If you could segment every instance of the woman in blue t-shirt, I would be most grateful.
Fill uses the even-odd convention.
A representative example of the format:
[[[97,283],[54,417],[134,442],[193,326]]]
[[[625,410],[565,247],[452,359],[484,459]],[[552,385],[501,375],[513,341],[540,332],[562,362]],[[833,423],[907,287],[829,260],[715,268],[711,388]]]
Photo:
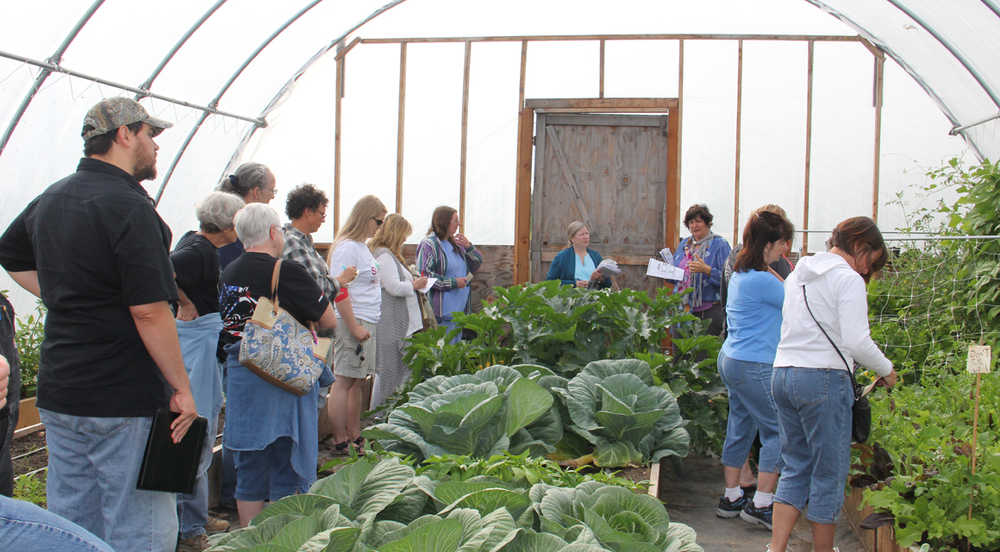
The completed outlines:
[[[780,468],[780,445],[776,407],[771,392],[771,374],[780,334],[784,288],[780,278],[768,265],[778,259],[793,236],[794,228],[788,220],[774,212],[758,211],[747,222],[743,235],[743,247],[737,256],[728,289],[727,319],[728,333],[718,357],[719,372],[729,392],[729,416],[721,460],[724,467],[725,490],[717,508],[717,516],[727,518],[739,516],[746,521],[771,528],[773,496]],[[762,443],[758,464],[758,488],[752,499],[744,496],[739,484],[739,475],[758,431]]]

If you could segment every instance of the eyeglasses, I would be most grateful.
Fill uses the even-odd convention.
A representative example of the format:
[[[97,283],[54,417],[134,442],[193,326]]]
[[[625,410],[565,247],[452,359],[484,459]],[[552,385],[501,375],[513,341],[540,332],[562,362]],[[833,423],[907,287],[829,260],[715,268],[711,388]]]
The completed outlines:
[[[382,219],[380,219],[376,217],[372,217],[372,218],[376,223],[377,226],[381,226],[383,223],[384,222],[384,218]]]

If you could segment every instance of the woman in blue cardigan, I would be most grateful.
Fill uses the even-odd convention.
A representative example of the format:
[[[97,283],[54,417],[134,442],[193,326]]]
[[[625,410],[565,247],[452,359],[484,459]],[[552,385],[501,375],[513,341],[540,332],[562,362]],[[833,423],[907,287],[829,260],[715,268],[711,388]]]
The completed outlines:
[[[722,304],[720,291],[725,263],[731,252],[730,246],[725,239],[711,232],[713,216],[705,205],[697,204],[690,207],[685,214],[684,223],[692,235],[681,241],[673,257],[674,264],[684,270],[684,278],[675,288],[675,292],[680,292],[692,287],[693,291],[684,296],[683,302],[690,307],[690,313],[701,319],[712,321],[707,332],[712,335],[720,335],[722,330],[725,310]]]
[[[565,285],[574,285],[580,288],[606,288],[611,286],[610,278],[602,276],[596,268],[602,259],[601,255],[594,250],[589,248],[590,238],[589,230],[583,222],[575,221],[569,224],[567,231],[569,242],[569,247],[560,252],[553,260],[546,277],[547,280],[559,280]]]

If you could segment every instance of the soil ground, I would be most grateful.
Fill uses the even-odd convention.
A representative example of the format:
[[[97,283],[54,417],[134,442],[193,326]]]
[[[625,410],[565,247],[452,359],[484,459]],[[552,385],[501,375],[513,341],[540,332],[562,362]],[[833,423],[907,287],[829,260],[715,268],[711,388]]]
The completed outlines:
[[[715,509],[724,487],[721,464],[717,458],[689,457],[683,460],[680,474],[665,464],[661,477],[662,489],[660,495],[670,514],[671,520],[688,524],[697,531],[699,544],[708,552],[763,552],[770,538],[770,532],[761,526],[753,526],[739,519],[722,519],[715,516]],[[864,548],[852,531],[842,515],[836,529],[835,544],[841,552],[865,552]],[[810,528],[803,515],[794,529],[788,552],[807,552],[812,550]]]

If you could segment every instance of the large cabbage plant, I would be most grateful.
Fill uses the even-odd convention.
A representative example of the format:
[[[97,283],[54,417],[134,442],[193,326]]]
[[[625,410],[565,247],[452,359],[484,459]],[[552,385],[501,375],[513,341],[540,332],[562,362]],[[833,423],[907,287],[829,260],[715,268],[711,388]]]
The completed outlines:
[[[211,537],[211,552],[261,551],[348,552],[527,552],[531,551],[560,552],[703,552],[695,542],[695,532],[684,524],[671,523],[663,505],[652,497],[592,481],[568,489],[538,483],[529,489],[512,486],[499,480],[481,477],[463,481],[430,479],[394,458],[380,460],[368,456],[313,484],[308,494],[288,496],[270,505],[245,528]]]
[[[562,438],[563,425],[558,412],[552,408],[554,400],[550,392],[534,381],[542,377],[541,367],[518,367],[522,370],[496,364],[473,374],[463,374],[449,377],[436,376],[417,385],[409,394],[409,401],[391,412],[386,422],[372,426],[364,431],[365,437],[376,440],[388,450],[414,456],[418,460],[446,454],[454,454],[487,457],[507,451],[518,453],[530,449],[533,454],[541,455],[554,450],[554,444]]]
[[[648,465],[668,456],[684,457],[688,453],[690,438],[684,426],[676,399],[668,389],[654,385],[651,369],[646,362],[634,359],[592,361],[579,374],[564,383],[550,382],[549,388],[560,396],[565,405],[570,423],[568,429],[592,445],[594,464],[604,467],[618,467],[632,465]]]

